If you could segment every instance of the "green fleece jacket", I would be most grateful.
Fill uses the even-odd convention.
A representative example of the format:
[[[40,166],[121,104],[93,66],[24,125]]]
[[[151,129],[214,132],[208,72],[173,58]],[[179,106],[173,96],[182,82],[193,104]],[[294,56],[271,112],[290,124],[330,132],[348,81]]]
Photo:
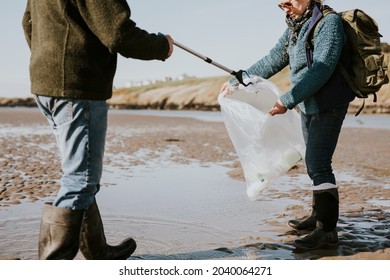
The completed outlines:
[[[113,80],[116,70],[118,52],[123,57],[147,60],[157,59],[164,60],[167,56],[170,47],[167,40],[163,34],[151,34],[137,27],[135,23],[130,19],[131,12],[126,0],[28,0],[22,23],[27,42],[31,50],[30,67],[31,90],[33,94],[74,99],[103,100],[109,99],[112,94]]]

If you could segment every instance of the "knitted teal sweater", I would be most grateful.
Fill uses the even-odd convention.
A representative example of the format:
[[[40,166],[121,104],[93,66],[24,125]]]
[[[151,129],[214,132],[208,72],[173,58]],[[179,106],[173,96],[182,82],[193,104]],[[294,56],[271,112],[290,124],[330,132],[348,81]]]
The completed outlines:
[[[280,100],[286,108],[291,109],[298,105],[303,113],[310,114],[318,113],[319,109],[315,95],[325,84],[332,75],[338,63],[341,52],[346,40],[342,22],[340,17],[336,14],[330,14],[320,21],[314,35],[314,51],[313,58],[314,62],[310,70],[307,66],[306,52],[305,52],[307,32],[311,19],[308,20],[302,27],[298,35],[297,43],[294,46],[291,41],[288,45],[288,56],[286,56],[286,44],[289,37],[289,33],[288,28],[283,34],[273,49],[264,57],[249,68],[247,72],[267,79],[280,71],[286,66],[290,65],[290,71],[291,89],[281,96]]]

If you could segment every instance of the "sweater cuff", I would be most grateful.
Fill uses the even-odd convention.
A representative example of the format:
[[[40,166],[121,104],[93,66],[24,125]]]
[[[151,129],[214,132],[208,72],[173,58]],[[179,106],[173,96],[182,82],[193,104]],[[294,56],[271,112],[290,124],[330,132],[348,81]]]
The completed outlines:
[[[159,59],[163,61],[166,61],[164,60],[168,57],[169,47],[169,43],[164,34],[159,32],[157,35],[159,39],[160,39],[164,42],[163,45],[164,43],[163,49],[165,50],[165,54],[162,58],[161,56],[156,59]]]
[[[279,98],[280,101],[286,108],[291,110],[292,109],[296,106],[293,102],[291,102],[290,94],[289,92],[284,94]]]

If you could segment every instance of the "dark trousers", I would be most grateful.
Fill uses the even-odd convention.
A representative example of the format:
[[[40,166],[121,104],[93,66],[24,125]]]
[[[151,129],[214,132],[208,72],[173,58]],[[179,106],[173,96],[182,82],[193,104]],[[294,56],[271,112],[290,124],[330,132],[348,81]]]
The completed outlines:
[[[332,159],[338,140],[341,128],[349,105],[347,104],[340,107],[330,110],[322,112],[316,114],[308,115],[301,113],[301,117],[303,134],[306,145],[306,153],[305,160],[308,174],[312,181],[314,186],[317,186],[326,183],[328,183],[336,185],[336,182],[332,167]]]

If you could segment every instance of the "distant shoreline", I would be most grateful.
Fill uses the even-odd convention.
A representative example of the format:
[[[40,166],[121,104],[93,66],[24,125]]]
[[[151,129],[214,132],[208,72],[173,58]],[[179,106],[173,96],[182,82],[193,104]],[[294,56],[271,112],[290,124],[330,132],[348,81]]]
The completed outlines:
[[[101,191],[97,198],[101,203],[101,212],[107,224],[107,239],[114,243],[130,233],[140,245],[132,259],[140,260],[189,259],[193,260],[228,259],[278,260],[283,259],[390,260],[390,245],[388,241],[388,226],[390,222],[390,209],[388,140],[390,136],[390,129],[370,129],[359,126],[343,128],[333,162],[340,189],[340,221],[338,225],[341,245],[335,249],[315,250],[311,252],[296,252],[291,244],[298,233],[290,230],[286,224],[289,219],[306,215],[311,206],[310,183],[302,161],[277,183],[264,190],[261,201],[248,201],[241,165],[223,123],[215,121],[207,122],[188,117],[170,117],[174,115],[221,115],[215,112],[177,112],[160,111],[161,115],[147,116],[148,112],[117,110],[109,118],[104,170]],[[0,108],[2,150],[0,154],[0,221],[2,237],[0,241],[0,259],[13,258],[32,260],[37,258],[36,238],[39,231],[39,220],[43,203],[51,199],[58,190],[58,181],[61,176],[58,152],[50,126],[37,108]],[[377,119],[376,115],[356,119]],[[83,259],[81,254],[75,259]]]
[[[108,100],[109,107],[112,109],[134,109],[139,110],[146,109],[169,110],[183,110],[206,111],[220,111],[220,107],[219,104],[210,104],[206,103],[202,104],[188,104],[184,106],[176,106],[171,104],[167,106],[164,106],[164,101],[160,102],[156,102],[152,104],[142,104],[138,105],[133,103],[112,103]],[[33,97],[29,97],[27,98],[0,98],[0,107],[7,107],[12,108],[17,107],[21,107],[32,108],[37,106]],[[390,106],[386,106],[378,104],[372,104],[372,103],[368,105],[366,104],[361,114],[390,114]],[[363,102],[363,100],[356,99],[350,106],[349,111],[350,114],[357,112]]]

